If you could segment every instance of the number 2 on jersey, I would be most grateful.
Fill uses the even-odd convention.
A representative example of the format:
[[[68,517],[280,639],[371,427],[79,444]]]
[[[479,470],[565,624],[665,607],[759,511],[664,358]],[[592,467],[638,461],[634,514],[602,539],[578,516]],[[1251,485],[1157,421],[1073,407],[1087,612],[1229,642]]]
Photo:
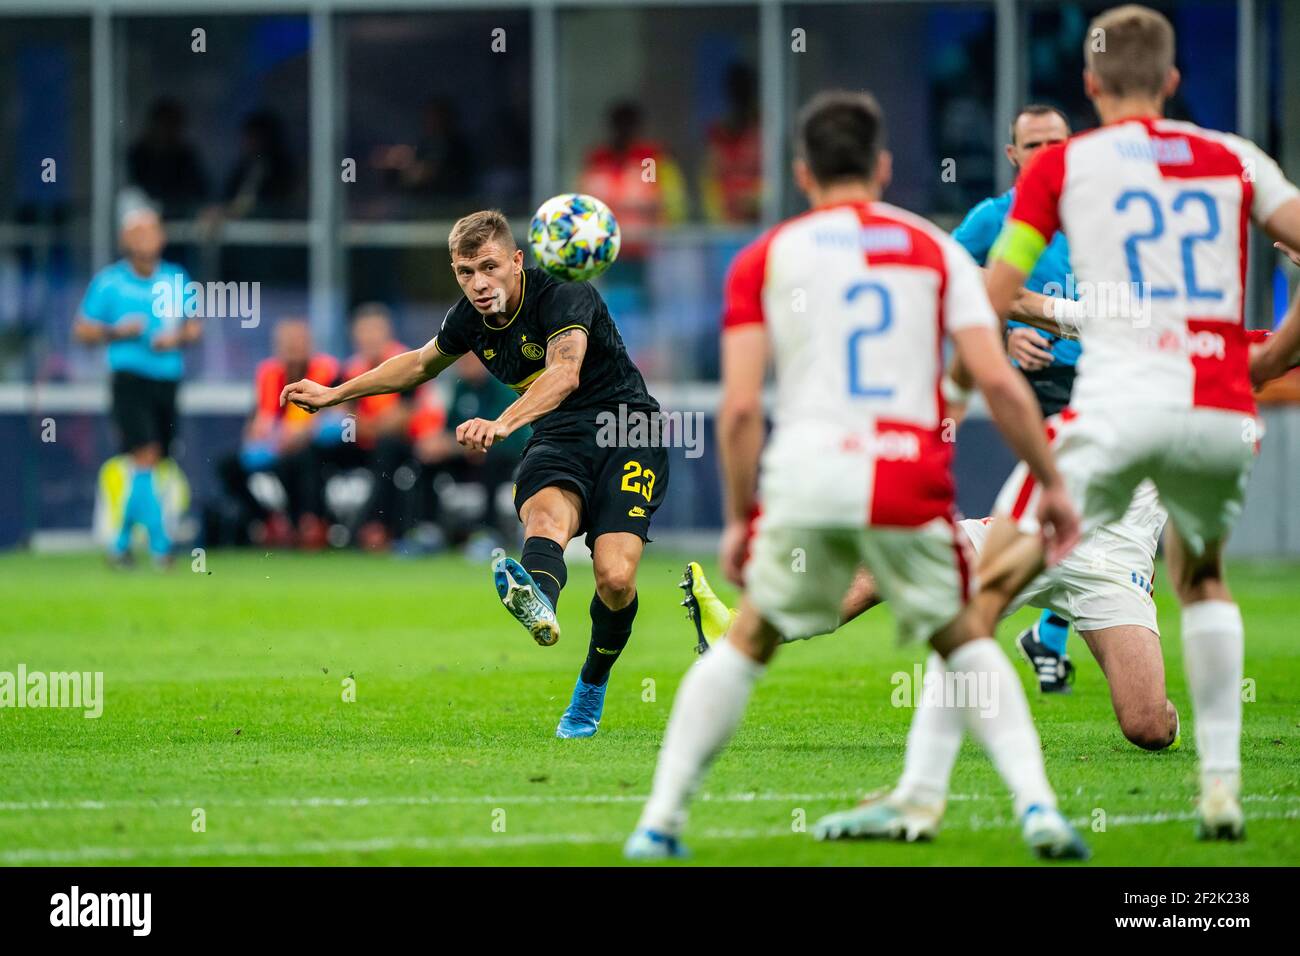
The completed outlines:
[[[861,352],[865,340],[886,333],[893,325],[893,313],[892,300],[888,289],[879,282],[859,282],[849,287],[845,293],[845,302],[851,305],[862,299],[863,304],[869,307],[871,298],[879,304],[879,316],[873,324],[856,327],[850,332],[847,342],[847,381],[850,395],[861,398],[891,398],[894,393],[894,388],[868,384],[864,377],[864,360]]]

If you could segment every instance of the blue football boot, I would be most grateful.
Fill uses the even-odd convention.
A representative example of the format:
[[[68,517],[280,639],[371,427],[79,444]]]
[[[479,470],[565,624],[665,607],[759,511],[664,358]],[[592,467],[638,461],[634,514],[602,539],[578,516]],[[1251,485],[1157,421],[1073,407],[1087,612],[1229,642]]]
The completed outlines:
[[[598,685],[588,684],[579,677],[577,681],[568,707],[562,716],[556,730],[556,736],[563,739],[591,737],[596,734],[603,709],[605,694],[608,683]]]
[[[551,646],[559,641],[560,630],[555,612],[549,600],[527,571],[514,558],[502,557],[493,565],[494,583],[502,602],[514,617],[525,627],[540,646]]]

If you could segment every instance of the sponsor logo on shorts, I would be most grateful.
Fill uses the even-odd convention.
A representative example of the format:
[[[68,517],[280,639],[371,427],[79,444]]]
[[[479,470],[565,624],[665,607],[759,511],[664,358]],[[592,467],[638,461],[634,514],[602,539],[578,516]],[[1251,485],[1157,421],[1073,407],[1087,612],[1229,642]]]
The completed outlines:
[[[1149,596],[1153,595],[1153,584],[1143,575],[1135,571],[1130,572],[1131,581],[1135,586],[1143,590]]]
[[[629,517],[638,518],[643,518],[647,517],[647,513],[645,509],[639,506],[635,506],[629,510],[628,515]]]

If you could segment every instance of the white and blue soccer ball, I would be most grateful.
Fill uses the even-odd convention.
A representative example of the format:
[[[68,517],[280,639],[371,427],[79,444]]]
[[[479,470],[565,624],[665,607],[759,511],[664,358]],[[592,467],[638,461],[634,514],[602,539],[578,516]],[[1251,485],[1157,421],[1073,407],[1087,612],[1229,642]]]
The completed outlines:
[[[611,210],[600,200],[586,194],[568,193],[551,197],[539,207],[530,224],[529,241],[534,257],[542,269],[562,280],[591,280],[603,273],[616,259],[621,245],[620,228]]]

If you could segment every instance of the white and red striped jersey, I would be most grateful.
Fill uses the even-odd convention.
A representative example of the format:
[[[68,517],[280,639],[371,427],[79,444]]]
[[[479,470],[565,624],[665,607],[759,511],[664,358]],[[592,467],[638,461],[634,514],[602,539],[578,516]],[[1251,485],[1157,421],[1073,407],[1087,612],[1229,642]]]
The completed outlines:
[[[1215,408],[1254,414],[1243,313],[1249,220],[1262,224],[1282,205],[1300,194],[1271,159],[1249,140],[1182,122],[1140,117],[1079,134],[1038,154],[1022,174],[1007,224],[1008,252],[1000,256],[1017,265],[1015,231],[1028,225],[1041,238],[1062,230],[1069,241],[1075,295],[1083,304],[1082,349],[1071,405],[1076,408],[1106,407]]]
[[[966,251],[933,224],[887,204],[861,202],[823,206],[777,225],[745,248],[733,263],[725,283],[724,331],[761,322],[769,335],[776,371],[774,427],[763,456],[760,493],[766,520],[797,525],[914,527],[953,513],[952,436],[943,434],[943,402],[940,394],[944,334],[974,326],[997,327],[979,269]]]

